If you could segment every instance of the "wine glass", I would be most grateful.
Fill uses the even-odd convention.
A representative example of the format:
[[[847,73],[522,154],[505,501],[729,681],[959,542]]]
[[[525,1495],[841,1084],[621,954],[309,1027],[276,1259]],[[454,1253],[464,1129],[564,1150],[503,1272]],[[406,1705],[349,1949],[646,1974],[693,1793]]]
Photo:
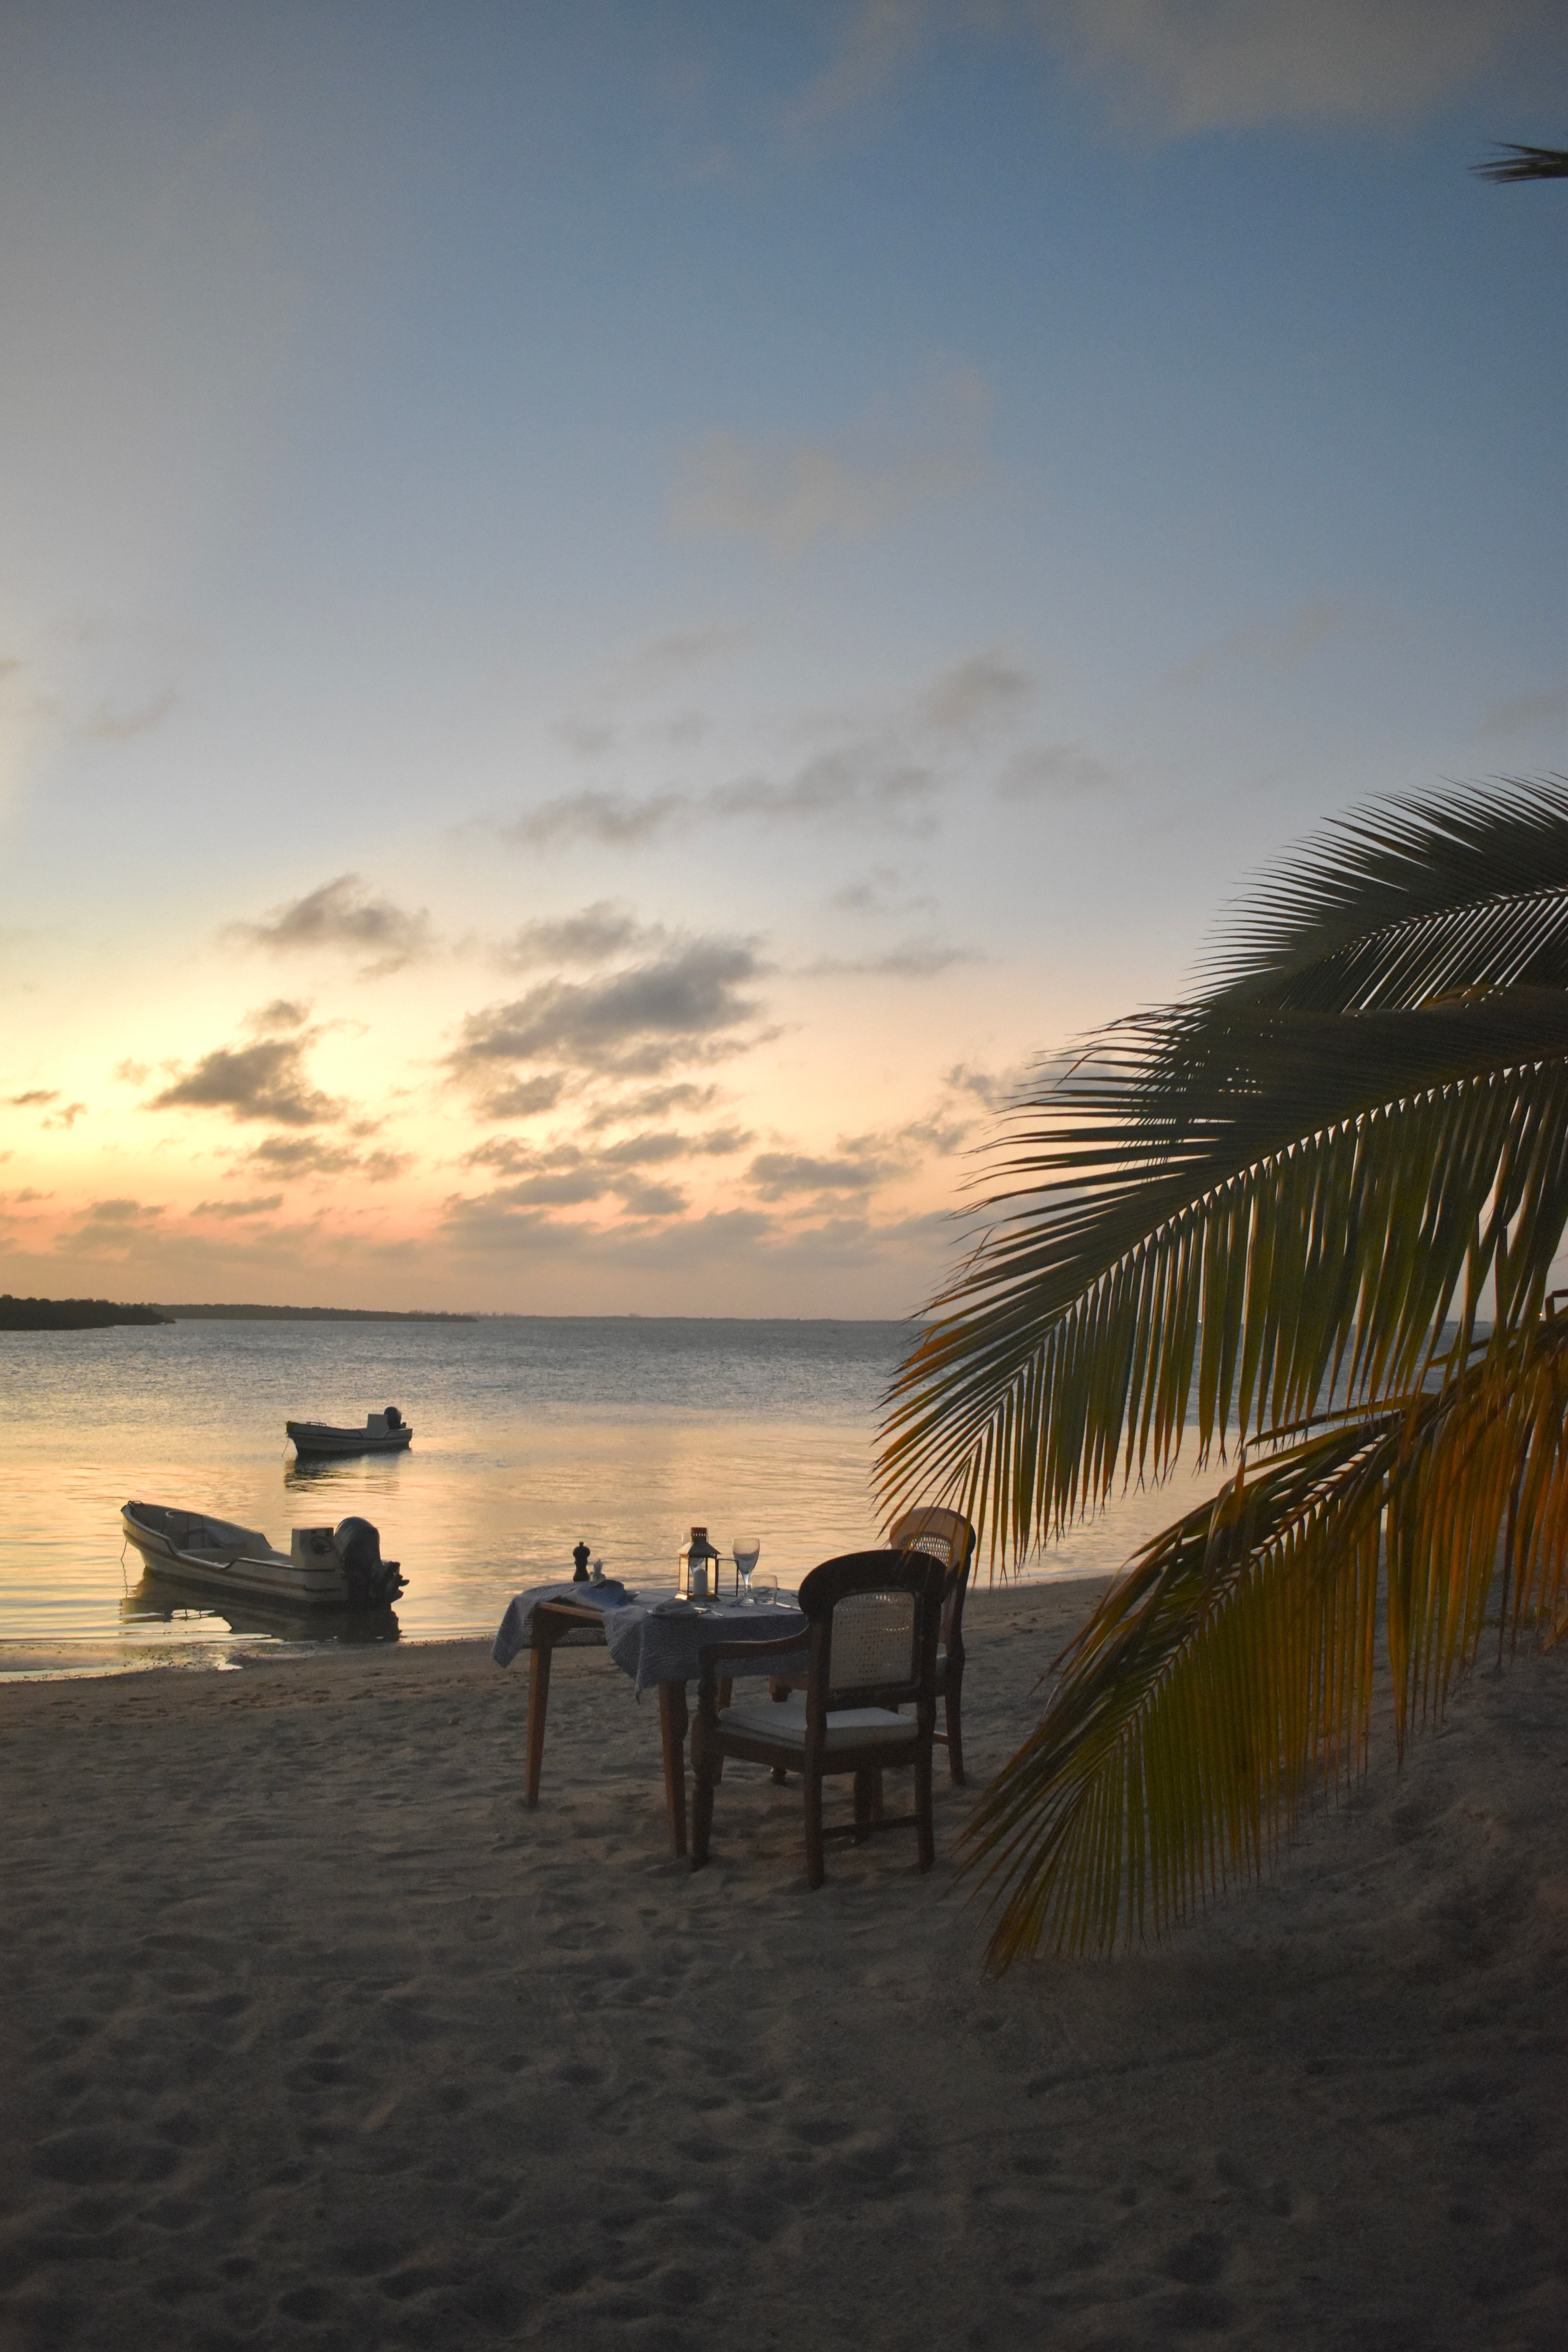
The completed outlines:
[[[760,1539],[752,1535],[739,1535],[733,1539],[732,1553],[737,1571],[738,1601],[741,1605],[749,1605],[752,1600],[752,1578],[760,1554]]]

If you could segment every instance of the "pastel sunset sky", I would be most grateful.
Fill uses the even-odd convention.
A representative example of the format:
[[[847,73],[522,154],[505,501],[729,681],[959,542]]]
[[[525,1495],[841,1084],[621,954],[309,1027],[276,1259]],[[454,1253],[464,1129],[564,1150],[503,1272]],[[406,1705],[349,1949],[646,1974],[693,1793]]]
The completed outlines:
[[[1542,0],[56,0],[0,8],[4,436],[0,439],[0,1288],[21,1292],[534,1311],[903,1316],[941,1280],[993,1116],[1033,1058],[1185,982],[1213,922],[1261,862],[1370,795],[1566,767],[1563,193],[1482,184],[1468,169],[1502,140],[1562,144],[1565,17]]]

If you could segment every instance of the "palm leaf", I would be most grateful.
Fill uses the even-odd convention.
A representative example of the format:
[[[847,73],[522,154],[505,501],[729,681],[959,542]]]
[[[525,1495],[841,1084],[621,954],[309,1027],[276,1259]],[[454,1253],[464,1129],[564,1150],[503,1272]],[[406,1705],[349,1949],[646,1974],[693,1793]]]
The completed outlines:
[[[1568,151],[1505,143],[1499,157],[1471,166],[1477,175],[1498,184],[1568,177]]]
[[[1444,1315],[1458,1311],[1462,1357],[1487,1283],[1505,1324],[1538,1314],[1568,1204],[1568,786],[1555,780],[1467,800],[1449,795],[1362,813],[1277,875],[1265,909],[1212,964],[1210,993],[1117,1026],[1021,1116],[1005,1144],[994,1224],[949,1288],[892,1388],[881,1471],[889,1502],[941,1491],[985,1521],[994,1559],[1008,1560],[1105,1499],[1120,1477],[1166,1473],[1194,1411],[1201,1452],[1239,1430],[1301,1420],[1328,1391],[1364,1401],[1417,1381]]]
[[[1066,1653],[1041,1724],[986,1791],[964,1836],[1000,1910],[987,1956],[995,1969],[1044,1946],[1059,1953],[1102,1950],[1181,1922],[1236,1878],[1258,1875],[1313,1799],[1364,1768],[1373,1689],[1380,1549],[1385,1549],[1387,1641],[1401,1744],[1414,1718],[1441,1707],[1456,1675],[1473,1661],[1500,1549],[1510,1559],[1515,1628],[1542,1614],[1555,1631],[1568,1609],[1568,1320],[1502,1336],[1436,1393],[1418,1392],[1281,1439],[1267,1465],[1236,1480],[1145,1548]]]
[[[1345,1012],[1413,1007],[1450,993],[1516,984],[1568,986],[1568,778],[1499,781],[1482,799],[1460,792],[1388,801],[1335,824],[1266,877],[1237,910],[1226,939],[1204,961],[1211,988],[1299,1009]]]

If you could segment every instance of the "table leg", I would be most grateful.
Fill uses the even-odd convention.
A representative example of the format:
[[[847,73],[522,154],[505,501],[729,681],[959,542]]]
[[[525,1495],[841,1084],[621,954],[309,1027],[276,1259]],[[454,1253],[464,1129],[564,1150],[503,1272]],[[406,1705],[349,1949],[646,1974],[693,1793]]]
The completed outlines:
[[[537,1808],[544,1744],[546,1716],[553,1643],[548,1640],[542,1641],[536,1636],[531,1654],[525,1802],[528,1807]]]
[[[688,1853],[685,1740],[689,1718],[684,1683],[666,1682],[658,1685],[666,1797],[673,1850],[678,1857]]]

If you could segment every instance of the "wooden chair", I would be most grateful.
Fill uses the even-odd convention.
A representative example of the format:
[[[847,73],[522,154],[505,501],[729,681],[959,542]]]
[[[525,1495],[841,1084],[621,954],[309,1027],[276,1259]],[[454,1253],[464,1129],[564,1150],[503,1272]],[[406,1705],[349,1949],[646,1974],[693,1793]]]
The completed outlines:
[[[975,1528],[963,1516],[942,1507],[916,1507],[901,1515],[889,1532],[893,1549],[923,1552],[942,1561],[945,1572],[935,1695],[943,1702],[945,1731],[935,1733],[937,1741],[948,1747],[952,1783],[965,1784],[962,1738],[962,1688],[965,1654],[961,1633],[963,1605],[977,1540]],[[804,1677],[773,1677],[769,1688],[776,1701],[805,1686]]]
[[[845,1555],[811,1570],[799,1589],[799,1605],[808,1620],[806,1630],[765,1644],[717,1643],[701,1648],[698,1710],[691,1743],[695,1781],[692,1832],[693,1867],[708,1860],[716,1782],[725,1757],[733,1756],[804,1774],[807,1878],[814,1888],[824,1883],[824,1840],[847,1836],[858,1843],[879,1830],[915,1827],[921,1871],[930,1870],[935,1858],[931,1764],[935,1720],[936,1659],[945,1574],[942,1563],[925,1553],[889,1549]],[[805,1648],[809,1661],[804,1692],[719,1706],[720,1669],[726,1658],[798,1654]],[[881,1772],[904,1764],[914,1768],[914,1811],[909,1816],[880,1818],[876,1798]],[[824,1830],[823,1780],[847,1772],[855,1777],[854,1823]],[[911,1703],[913,1717],[895,1712]]]
[[[951,1781],[961,1786],[965,1780],[963,1758],[961,1702],[964,1661],[962,1625],[964,1600],[977,1544],[976,1529],[962,1514],[942,1507],[922,1507],[905,1511],[890,1528],[889,1541],[897,1549],[921,1551],[942,1560],[946,1571],[935,1690],[943,1706],[945,1731],[936,1733],[937,1740],[948,1747]]]

